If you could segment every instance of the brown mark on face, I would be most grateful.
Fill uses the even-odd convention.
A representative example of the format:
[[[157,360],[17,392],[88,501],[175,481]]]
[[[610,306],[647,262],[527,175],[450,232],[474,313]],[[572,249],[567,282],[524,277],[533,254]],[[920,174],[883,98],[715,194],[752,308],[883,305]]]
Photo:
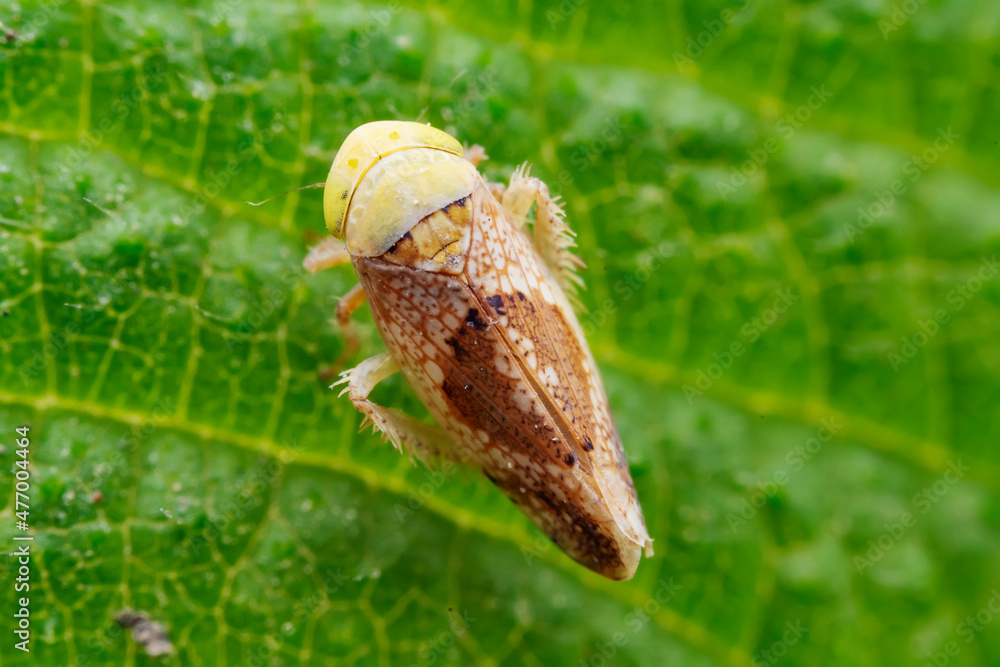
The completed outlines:
[[[464,269],[469,247],[472,216],[468,197],[464,197],[425,217],[403,236],[383,255],[382,259],[401,266],[437,273],[460,274]]]

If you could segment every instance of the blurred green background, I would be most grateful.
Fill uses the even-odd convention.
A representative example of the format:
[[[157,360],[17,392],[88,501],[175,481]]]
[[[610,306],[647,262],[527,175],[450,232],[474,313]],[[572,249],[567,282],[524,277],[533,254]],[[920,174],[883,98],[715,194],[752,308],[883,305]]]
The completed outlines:
[[[990,0],[820,0],[815,2],[481,3],[76,2],[55,0],[4,5],[0,58],[0,545],[14,550],[14,535],[32,535],[30,655],[14,649],[16,563],[7,557],[0,572],[0,662],[5,665],[937,665],[1000,665],[1000,286],[995,259],[1000,246],[1000,5]],[[320,190],[297,191],[256,209],[243,204],[323,179],[345,134],[367,120],[420,118],[488,149],[484,173],[501,181],[524,159],[563,197],[587,267],[584,323],[605,379],[657,552],[628,583],[607,582],[569,561],[477,473],[434,474],[358,428],[359,416],[316,375],[343,347],[329,316],[354,279],[347,267],[308,277],[298,269],[307,246],[324,234]],[[168,627],[174,654],[152,658],[113,622],[122,608],[140,609]],[[16,426],[30,425],[30,532],[15,528]],[[377,390],[377,400],[421,412],[398,377]],[[363,312],[363,355],[382,350],[369,315]]]

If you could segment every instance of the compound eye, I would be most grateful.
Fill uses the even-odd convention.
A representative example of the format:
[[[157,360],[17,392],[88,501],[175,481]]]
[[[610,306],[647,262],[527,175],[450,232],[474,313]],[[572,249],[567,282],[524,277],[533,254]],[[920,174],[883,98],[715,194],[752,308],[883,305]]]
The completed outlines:
[[[328,230],[334,237],[343,238],[347,211],[354,184],[353,182],[334,167],[330,172],[324,190],[324,216]]]

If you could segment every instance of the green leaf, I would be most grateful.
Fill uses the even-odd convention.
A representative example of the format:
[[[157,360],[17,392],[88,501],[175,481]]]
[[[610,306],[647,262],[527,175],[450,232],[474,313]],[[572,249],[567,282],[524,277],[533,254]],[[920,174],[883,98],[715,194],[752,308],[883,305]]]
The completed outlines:
[[[1000,656],[1000,461],[1000,279],[1000,124],[1000,11],[993,1],[767,3],[451,3],[441,6],[251,2],[27,2],[0,9],[7,36],[0,46],[0,549],[30,545],[29,592],[18,592],[19,562],[8,555],[1,572],[0,653],[4,665],[431,665],[980,665]],[[488,150],[485,174],[501,181],[524,159],[563,197],[587,267],[584,324],[605,378],[657,552],[628,583],[607,582],[562,556],[498,491],[475,474],[441,474],[414,465],[369,432],[358,435],[359,417],[317,374],[344,349],[331,310],[355,280],[347,267],[306,276],[299,267],[307,247],[324,234],[320,191],[293,192],[255,209],[244,204],[322,180],[345,134],[367,120],[418,117]],[[154,659],[114,620],[127,607],[166,627],[175,652]],[[29,532],[15,528],[19,426],[30,426]],[[396,378],[377,390],[377,400],[423,414],[412,393]],[[16,649],[18,597],[30,597],[30,655]],[[369,315],[360,315],[366,354],[382,349]]]

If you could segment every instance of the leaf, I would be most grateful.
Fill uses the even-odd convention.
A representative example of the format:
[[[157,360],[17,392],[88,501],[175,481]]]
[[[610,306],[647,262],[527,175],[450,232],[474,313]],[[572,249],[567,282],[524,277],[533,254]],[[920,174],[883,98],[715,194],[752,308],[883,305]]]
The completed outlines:
[[[999,654],[1000,552],[998,253],[1000,238],[998,9],[992,2],[756,4],[451,3],[430,9],[401,4],[139,3],[28,2],[3,9],[6,42],[0,46],[0,436],[6,472],[0,479],[0,543],[30,546],[29,592],[16,592],[20,564],[9,556],[0,577],[4,664],[99,665],[144,664],[863,665],[987,665]],[[346,267],[307,277],[299,267],[307,246],[324,234],[320,192],[294,192],[256,209],[243,204],[321,180],[348,131],[372,119],[420,117],[488,150],[487,175],[502,180],[524,159],[563,197],[587,267],[584,323],[606,380],[657,552],[629,583],[606,582],[566,559],[483,479],[416,468],[370,433],[356,434],[359,417],[316,373],[339,355],[344,341],[330,321],[334,300],[354,283]],[[166,627],[174,653],[154,659],[114,619],[129,608]],[[30,426],[29,532],[15,526],[16,427]],[[378,400],[422,414],[412,393],[397,379],[378,389]],[[31,654],[14,647],[19,596],[30,595]],[[360,316],[366,354],[382,349],[369,316]]]

